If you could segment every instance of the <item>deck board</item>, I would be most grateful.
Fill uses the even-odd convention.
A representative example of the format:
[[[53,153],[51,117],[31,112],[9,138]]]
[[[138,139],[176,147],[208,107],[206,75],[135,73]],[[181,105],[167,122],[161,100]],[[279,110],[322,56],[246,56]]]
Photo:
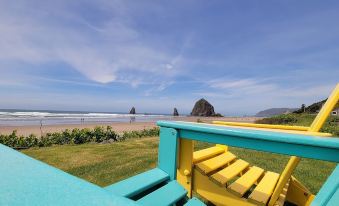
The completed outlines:
[[[232,164],[224,169],[216,173],[211,176],[212,181],[222,186],[225,186],[229,180],[230,180],[239,174],[245,169],[249,166],[249,163],[243,160],[238,160]]]
[[[199,171],[200,171],[204,174],[207,174],[215,170],[224,166],[236,158],[236,156],[230,152],[225,152],[213,158],[206,160],[195,165]]]
[[[260,177],[263,174],[264,170],[258,167],[254,166],[253,166],[241,177],[238,179],[228,187],[229,190],[239,196],[243,196],[252,186]]]
[[[213,147],[212,147],[197,151],[193,153],[193,162],[196,163],[200,162],[222,153],[225,152],[225,149],[221,147],[215,146]]]
[[[137,201],[140,205],[149,206],[164,206],[171,205],[175,203],[179,200],[183,198],[184,198],[187,193],[187,192],[176,180],[170,182],[164,186],[145,196],[138,200]]]
[[[248,201],[254,202],[260,205],[266,205],[266,204],[268,201],[274,190],[276,184],[279,178],[279,174],[272,172],[266,172],[266,173],[262,179],[250,195],[248,199],[250,200]]]

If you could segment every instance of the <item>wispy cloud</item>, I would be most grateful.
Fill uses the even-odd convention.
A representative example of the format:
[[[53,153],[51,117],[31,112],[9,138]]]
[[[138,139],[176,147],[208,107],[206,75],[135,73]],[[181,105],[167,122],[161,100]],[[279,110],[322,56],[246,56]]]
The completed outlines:
[[[268,92],[273,91],[277,89],[277,85],[276,85],[272,83],[268,83],[267,80],[262,80],[250,78],[240,79],[218,78],[220,79],[211,80],[206,83],[210,86],[209,87],[223,91],[232,91],[232,93],[237,93],[245,95],[252,94],[252,95],[257,93]]]
[[[99,3],[109,4],[109,10],[102,5],[93,3],[88,6],[86,1],[83,6],[87,7],[92,6],[106,14],[109,12],[113,14],[92,23],[85,19],[83,14],[78,11],[68,7],[67,3],[63,4],[57,3],[41,8],[28,7],[25,3],[20,4],[16,1],[17,6],[1,6],[0,30],[1,34],[0,47],[0,60],[6,60],[21,61],[36,64],[41,64],[53,61],[66,63],[89,79],[101,83],[107,83],[125,79],[124,73],[133,74],[133,71],[138,73],[138,76],[129,75],[136,79],[140,78],[147,80],[151,76],[162,76],[164,79],[166,74],[171,75],[177,71],[174,65],[182,56],[172,55],[171,52],[158,48],[150,43],[145,41],[143,37],[131,24],[127,6],[127,2],[120,1],[108,2],[104,1]],[[60,21],[66,22],[70,26],[60,25]],[[14,5],[14,2],[3,2],[2,4]],[[58,9],[62,13],[53,13],[54,9]],[[131,79],[130,84],[136,86]]]
[[[174,83],[173,81],[169,81],[167,82],[163,82],[157,85],[155,85],[149,89],[148,89],[144,92],[144,96],[153,96],[158,94],[163,91]]]

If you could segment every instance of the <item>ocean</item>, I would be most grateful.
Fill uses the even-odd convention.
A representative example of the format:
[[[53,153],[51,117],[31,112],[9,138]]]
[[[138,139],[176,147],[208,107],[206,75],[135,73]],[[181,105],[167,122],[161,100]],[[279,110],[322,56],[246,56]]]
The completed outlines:
[[[160,114],[130,114],[115,112],[117,113],[103,112],[94,112],[72,111],[62,111],[40,110],[32,110],[0,109],[0,126],[14,126],[37,125],[49,125],[72,124],[99,123],[127,122],[133,121],[134,122],[150,122],[160,120],[168,120],[172,118],[172,115]]]

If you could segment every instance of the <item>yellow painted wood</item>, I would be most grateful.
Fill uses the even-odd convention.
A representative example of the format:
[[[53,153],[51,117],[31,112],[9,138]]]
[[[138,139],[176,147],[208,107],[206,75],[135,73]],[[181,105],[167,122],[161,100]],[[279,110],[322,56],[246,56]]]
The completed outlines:
[[[335,89],[334,89],[329,97],[312,123],[307,132],[310,133],[318,133],[324,124],[326,120],[338,102],[339,100],[339,85],[338,83]],[[293,156],[292,156],[289,161],[287,165],[282,173],[275,189],[268,205],[273,206],[278,199],[280,194],[283,189],[284,186],[290,178],[292,174],[292,173],[300,161],[300,158]]]
[[[180,138],[179,147],[178,163],[177,176],[177,181],[188,191],[187,195],[190,199],[192,196],[192,174],[193,160],[194,142],[191,140]]]
[[[300,161],[300,158],[295,156],[291,156],[290,159],[287,164],[280,176],[279,180],[275,188],[271,198],[268,205],[271,206],[275,205],[274,204],[277,200],[282,191],[286,184],[289,180],[294,170],[297,166]]]
[[[261,128],[250,127],[238,126],[234,126],[222,125],[218,125],[220,126],[224,126],[232,128],[237,128],[250,130],[254,130],[267,131],[278,132],[294,134],[308,135],[313,136],[317,136],[328,137],[333,135],[329,133],[315,132],[306,131],[288,130],[279,129]]]
[[[315,132],[308,131],[304,133],[305,135],[316,136],[325,137],[329,137],[334,136],[330,133],[316,132]]]
[[[274,206],[284,206],[284,202],[285,202],[288,189],[289,185],[289,183],[290,179],[285,185],[277,200],[274,204]]]
[[[310,195],[305,204],[305,206],[307,206],[311,205],[311,204],[315,197],[315,195],[311,194],[313,195]]]
[[[294,204],[301,206],[308,206],[313,200],[315,196],[303,185],[295,178],[292,176],[290,181],[289,186],[286,197],[286,200]]]
[[[310,127],[298,126],[280,125],[264,124],[247,123],[241,122],[234,122],[216,121],[211,122],[214,124],[232,126],[236,126],[249,127],[260,128],[277,129],[288,130],[303,131],[307,131],[309,128]]]
[[[258,167],[254,166],[253,166],[242,176],[234,182],[228,187],[228,190],[233,193],[240,197],[241,197],[250,189],[252,185],[254,185],[264,172],[264,170]]]
[[[263,178],[262,179],[250,195],[248,199],[250,201],[256,203],[260,205],[266,205],[269,199],[272,194],[276,184],[279,178],[279,174],[272,172],[266,172]]]
[[[216,146],[221,148],[225,150],[226,151],[228,151],[228,146],[227,145],[217,144],[216,145]]]
[[[202,197],[208,200],[214,204],[214,205],[221,206],[255,206],[255,204],[248,202],[244,199],[236,196],[228,191],[223,187],[221,187],[214,183],[206,176],[202,174],[194,168],[193,179],[194,179],[193,186],[193,191],[200,195]]]
[[[315,133],[319,132],[328,117],[333,109],[335,107],[339,100],[339,85],[338,83],[335,89],[334,89],[329,97],[312,123],[310,127],[307,132],[311,133]],[[298,163],[300,162],[300,158],[292,156],[289,161],[287,165],[281,175],[274,192],[272,196],[268,205],[273,206],[279,197],[280,194],[283,189],[284,186],[291,176]]]
[[[288,195],[284,194],[289,181],[293,172],[300,160],[300,158],[292,156],[280,177],[277,173],[267,172],[250,196],[248,200],[261,204],[266,204],[271,195],[272,196],[268,205],[270,206],[277,205],[283,205],[285,198],[290,199],[297,202],[301,202],[305,205],[310,204],[314,197],[311,193],[305,192],[306,188],[300,187],[300,183],[296,184],[297,181],[291,181],[291,187],[293,192],[289,192]],[[310,127],[276,125],[258,124],[234,122],[230,122],[214,121],[213,124],[221,125],[238,128],[242,128],[258,130],[263,130],[299,134],[319,136],[323,136],[328,137],[332,134],[319,132],[328,117],[333,109],[338,104],[339,98],[339,84],[337,84],[335,88],[315,119]],[[241,177],[228,188],[229,189],[241,196],[251,187],[256,176],[253,174],[249,173]],[[211,176],[211,179],[221,185],[225,185],[228,181],[238,174],[236,173],[240,166],[235,163]],[[207,165],[201,164],[197,168],[205,174],[206,174],[220,167],[221,163],[217,162],[218,158],[213,160],[207,161]],[[199,155],[208,158],[217,155],[215,154],[208,156],[206,152],[203,152]],[[199,161],[199,156],[198,154],[196,160]],[[302,196],[302,191],[305,194]],[[296,196],[297,193],[300,196]],[[215,149],[210,149],[211,151]]]
[[[218,146],[214,146],[209,148],[197,151],[193,153],[193,162],[196,163],[200,162],[222,153],[225,152],[225,148],[223,147]]]
[[[324,105],[321,109],[319,113],[311,125],[309,130],[307,131],[314,132],[318,132],[321,128],[332,111],[338,102],[339,100],[339,83],[338,83],[335,88],[332,92],[331,94]]]
[[[239,174],[245,169],[249,166],[249,163],[243,160],[238,160],[234,162],[234,163],[227,167],[214,174],[210,177],[212,181],[213,181],[218,184],[224,186],[226,185],[228,181],[232,179]]]
[[[217,156],[199,163],[195,165],[197,169],[206,175],[211,172],[215,170],[224,166],[236,158],[236,156],[230,152],[226,152]]]

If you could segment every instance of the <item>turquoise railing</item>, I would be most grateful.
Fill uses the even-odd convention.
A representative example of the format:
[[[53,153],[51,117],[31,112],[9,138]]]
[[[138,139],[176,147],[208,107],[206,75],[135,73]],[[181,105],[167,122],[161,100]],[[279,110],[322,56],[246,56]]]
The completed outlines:
[[[158,167],[168,173],[175,180],[177,164],[177,149],[179,138],[194,140],[218,144],[223,144],[231,146],[245,148],[254,150],[307,158],[329,161],[339,163],[339,137],[320,137],[286,133],[265,131],[234,128],[207,124],[202,124],[183,122],[178,122],[160,121],[157,123],[160,128],[160,135]],[[339,201],[339,164],[332,173],[321,189],[311,205],[336,205]]]

